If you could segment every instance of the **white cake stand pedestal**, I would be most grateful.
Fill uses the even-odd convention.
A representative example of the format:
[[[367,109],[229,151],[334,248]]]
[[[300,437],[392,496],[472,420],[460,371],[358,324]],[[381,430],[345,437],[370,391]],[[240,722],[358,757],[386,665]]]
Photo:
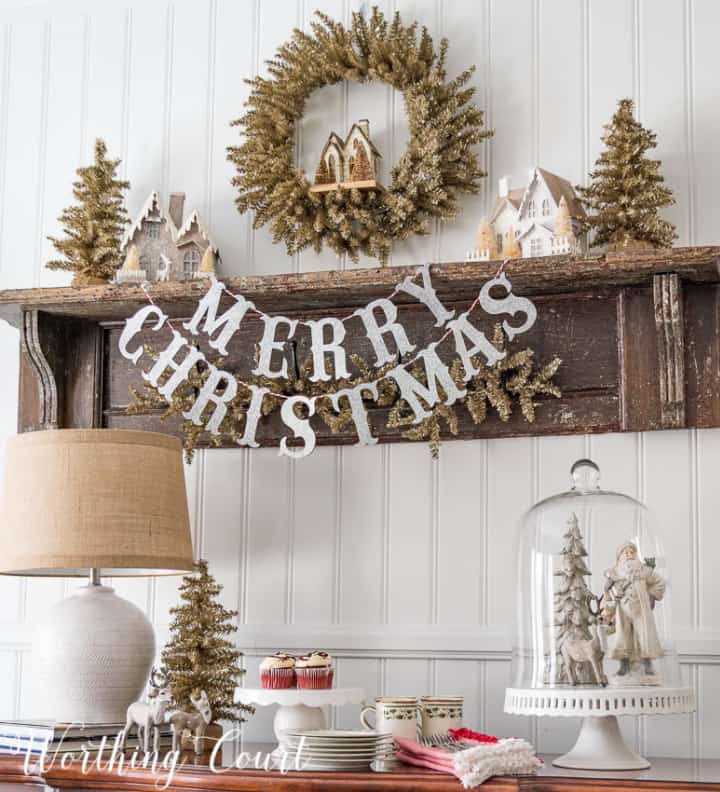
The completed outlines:
[[[326,729],[326,719],[322,707],[329,705],[340,705],[363,702],[364,690],[360,688],[333,688],[321,690],[291,689],[280,690],[237,688],[235,694],[236,703],[258,706],[278,705],[273,724],[275,736],[280,742],[280,732],[290,729]]]
[[[507,688],[504,709],[509,714],[561,717],[583,717],[582,725],[576,743],[568,753],[552,761],[554,765],[565,768],[614,771],[647,769],[651,764],[627,746],[620,731],[617,719],[619,715],[666,714],[686,713],[695,711],[695,692],[689,688],[649,687],[604,688],[579,686],[575,687],[537,688]]]

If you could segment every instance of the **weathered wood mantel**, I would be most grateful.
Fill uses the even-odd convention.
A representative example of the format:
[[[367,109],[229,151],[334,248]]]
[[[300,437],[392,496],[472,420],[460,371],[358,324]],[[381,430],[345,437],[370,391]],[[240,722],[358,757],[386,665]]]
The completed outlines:
[[[557,377],[564,396],[543,402],[532,425],[516,414],[505,424],[492,415],[478,427],[460,410],[460,438],[650,430],[669,427],[720,427],[720,247],[698,247],[583,258],[551,257],[510,261],[506,268],[515,293],[532,297],[538,308],[538,321],[521,342],[533,348],[540,363],[558,355],[564,360]],[[20,329],[21,350],[19,431],[48,427],[118,427],[177,431],[177,423],[160,423],[159,412],[128,416],[129,385],[141,385],[140,371],[119,355],[116,344],[123,320],[147,302],[139,285],[96,286],[0,291],[0,316]],[[324,315],[343,316],[372,299],[385,296],[415,267],[403,267],[269,276],[245,276],[225,280],[229,289],[248,298],[264,311],[302,318]],[[431,275],[439,298],[450,307],[464,309],[497,267],[497,262],[473,263],[434,264]],[[173,319],[190,316],[207,286],[205,281],[153,283],[152,297]],[[259,319],[244,320],[222,367],[247,376],[260,333]],[[409,334],[421,348],[434,339],[438,332],[424,307],[402,294],[394,298]],[[263,445],[275,445],[285,431],[274,416],[262,424],[257,438]],[[384,410],[369,411],[374,433],[383,441],[400,440],[399,430],[385,428]],[[354,443],[352,430],[334,436],[320,423],[315,424],[319,443]],[[370,360],[366,337],[348,332],[346,346]],[[302,361],[309,351],[309,340],[299,329],[295,357]],[[148,332],[146,341],[160,349],[165,336]]]

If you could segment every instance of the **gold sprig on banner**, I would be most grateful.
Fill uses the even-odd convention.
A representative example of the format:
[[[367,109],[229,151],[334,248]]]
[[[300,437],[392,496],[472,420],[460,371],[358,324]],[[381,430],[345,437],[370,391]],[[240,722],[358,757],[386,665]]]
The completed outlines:
[[[513,352],[508,349],[508,340],[500,324],[495,324],[492,344],[499,350],[507,352],[507,356],[492,366],[484,366],[478,357],[472,359],[473,364],[479,371],[466,383],[463,379],[464,371],[460,358],[455,358],[450,365],[450,374],[457,387],[467,391],[466,395],[451,406],[440,402],[431,407],[421,399],[424,408],[431,411],[431,415],[417,424],[413,423],[414,415],[405,401],[400,398],[388,415],[387,428],[410,427],[401,433],[404,438],[411,440],[428,440],[433,458],[438,458],[442,431],[444,422],[448,432],[454,436],[458,434],[458,421],[455,406],[463,403],[475,424],[482,424],[488,416],[488,407],[492,408],[504,423],[510,420],[515,402],[519,405],[524,420],[530,423],[534,422],[539,402],[535,398],[542,395],[561,397],[561,390],[553,380],[561,364],[561,358],[555,357],[547,364],[536,369],[533,349],[527,348]],[[427,385],[425,373],[421,367],[413,366],[410,373],[423,384]],[[446,395],[440,386],[437,390],[443,401]]]
[[[249,381],[254,385],[266,388],[271,392],[264,397],[261,412],[265,418],[281,407],[283,399],[290,396],[299,395],[309,398],[316,398],[333,393],[345,387],[350,387],[355,381],[351,379],[345,379],[335,380],[333,363],[328,364],[328,370],[331,375],[330,381],[312,381],[311,376],[313,371],[314,363],[312,355],[306,356],[302,363],[298,366],[293,353],[292,364],[289,368],[289,377],[285,379],[270,378],[265,376],[250,376]],[[259,347],[255,354],[255,369],[259,360]],[[330,399],[317,399],[325,403],[330,404]],[[320,413],[320,409],[316,401],[316,410]]]
[[[313,382],[310,378],[313,368],[313,358],[309,354],[299,367],[290,366],[288,379],[252,375],[238,382],[238,393],[227,405],[227,413],[220,425],[217,435],[210,435],[209,445],[220,447],[229,441],[235,443],[242,436],[246,414],[252,395],[247,384],[269,389],[262,402],[261,413],[266,418],[281,407],[284,398],[295,395],[316,398],[316,412],[334,435],[354,425],[348,399],[341,399],[339,411],[334,410],[329,395],[345,388],[352,388],[365,383],[375,383],[378,389],[379,399],[373,403],[378,407],[388,407],[395,403],[398,392],[397,385],[385,375],[396,363],[391,363],[374,372],[363,358],[353,353],[351,359],[360,373],[357,377],[335,380],[332,363],[327,363],[332,380]],[[129,389],[132,399],[125,412],[131,415],[162,411],[161,420],[182,415],[191,409],[210,372],[209,365],[194,365],[185,381],[179,384],[169,401],[158,392],[171,374],[165,374],[160,378],[158,388],[146,382],[141,389],[131,385]],[[184,419],[179,428],[183,438],[183,445],[186,461],[192,462],[196,448],[205,432],[205,427]],[[159,354],[147,345],[146,352],[151,359],[156,360]],[[223,358],[213,361],[215,366],[222,366]],[[255,364],[257,368],[259,350],[255,351]]]
[[[385,376],[397,363],[389,363],[374,372],[364,359],[354,353],[350,357],[359,372],[359,377],[335,381],[332,388],[327,390],[326,393],[336,392],[347,388],[353,388],[367,384],[376,384],[379,398],[374,400],[368,388],[363,391],[363,398],[373,403],[376,408],[390,407],[397,401],[398,393],[398,388],[395,381]],[[339,402],[339,410],[335,409],[329,397],[316,399],[316,412],[328,427],[332,434],[337,434],[353,426],[353,417],[348,397],[342,397]],[[333,374],[332,365],[329,365],[330,373]],[[326,383],[329,387],[332,383]]]
[[[454,358],[450,365],[450,374],[457,387],[467,391],[466,395],[452,405],[443,404],[447,394],[438,385],[439,402],[431,406],[420,400],[430,415],[417,423],[407,402],[401,398],[397,384],[386,374],[398,364],[390,363],[375,371],[357,353],[349,356],[360,374],[350,378],[314,382],[310,380],[313,362],[309,355],[287,380],[253,376],[248,381],[254,385],[269,388],[260,409],[265,417],[273,413],[289,395],[302,395],[315,399],[316,413],[334,435],[353,427],[353,418],[348,399],[340,399],[339,409],[335,409],[329,396],[343,389],[360,387],[365,384],[377,386],[378,400],[373,399],[368,388],[362,397],[376,408],[390,408],[386,423],[387,428],[406,428],[401,433],[404,438],[414,441],[428,440],[432,457],[437,459],[443,431],[457,437],[459,430],[457,407],[464,405],[476,425],[483,424],[491,408],[503,422],[508,422],[517,404],[525,421],[534,422],[540,396],[561,397],[562,393],[554,379],[562,360],[557,357],[537,368],[532,348],[512,351],[500,324],[495,324],[492,344],[507,356],[492,366],[484,366],[478,358],[473,358],[473,364],[479,371],[467,382],[463,381],[464,370],[460,358]],[[192,368],[186,381],[180,384],[169,401],[165,400],[157,388],[146,382],[142,391],[134,386],[129,387],[133,400],[126,411],[129,415],[163,410],[162,419],[180,415],[191,409],[209,373],[208,364]],[[218,435],[210,435],[209,443],[215,447],[238,442],[242,434],[251,392],[244,382],[238,381],[238,393],[227,405],[227,413],[220,425]],[[180,427],[187,462],[192,461],[196,448],[206,428],[184,419]],[[423,367],[414,363],[409,370],[415,379],[427,387],[427,378]],[[152,359],[158,358],[153,349],[145,348]],[[169,375],[159,381],[160,388]],[[334,375],[330,363],[329,374]],[[215,364],[223,365],[220,358]]]
[[[458,386],[466,388],[467,392],[464,402],[474,422],[480,425],[486,418],[489,405],[504,423],[511,418],[514,400],[519,404],[524,419],[530,423],[534,422],[537,403],[534,398],[541,395],[561,396],[561,392],[553,379],[561,364],[561,359],[556,357],[538,370],[535,369],[534,350],[527,348],[514,352],[509,351],[507,338],[500,324],[496,324],[494,329],[493,344],[498,350],[508,352],[507,356],[491,367],[483,366],[478,358],[473,358],[473,365],[480,370],[467,383],[463,383],[463,368],[458,358],[451,365],[451,375]]]
[[[134,385],[129,388],[133,400],[126,409],[127,414],[141,414],[163,410],[162,421],[177,415],[181,417],[191,409],[210,372],[209,365],[196,365],[189,371],[187,379],[181,382],[173,393],[169,401],[158,391],[171,375],[167,373],[160,378],[158,388],[146,382],[141,390]],[[251,391],[239,382],[237,395],[227,404],[227,413],[220,425],[218,435],[210,435],[209,444],[219,448],[228,440],[236,442],[241,438],[247,407],[250,403]],[[198,425],[184,418],[179,428],[183,438],[183,446],[186,462],[192,462],[199,440],[206,432],[204,424]],[[146,346],[146,351],[151,358],[156,360],[158,356],[154,349]],[[220,366],[223,361],[219,359],[215,363]]]
[[[244,142],[228,148],[228,158],[237,168],[233,183],[239,189],[236,204],[240,212],[254,211],[254,228],[269,224],[274,242],[284,242],[289,254],[311,246],[318,252],[325,244],[339,255],[348,254],[355,262],[361,253],[376,257],[385,264],[392,240],[428,233],[433,219],[446,220],[460,212],[459,195],[477,193],[484,175],[475,146],[493,134],[483,126],[483,113],[471,103],[475,89],[468,85],[473,69],[469,68],[447,81],[446,64],[448,41],[443,38],[437,51],[427,29],[404,25],[398,13],[390,23],[376,7],[368,18],[354,12],[349,28],[318,11],[310,33],[295,29],[290,40],[279,47],[273,59],[268,62],[268,77],[253,78],[245,116],[232,123],[240,128]],[[409,129],[409,144],[392,170],[392,181],[387,189],[335,189],[314,193],[305,173],[295,165],[295,130],[303,115],[307,99],[315,90],[344,81],[364,82],[381,81],[403,94]]]
[[[437,393],[441,398],[440,402],[431,407],[426,403],[422,404],[425,408],[430,410],[431,414],[418,423],[414,423],[414,414],[404,399],[399,399],[390,411],[387,421],[387,428],[410,427],[401,433],[404,438],[415,441],[428,440],[431,454],[434,459],[438,459],[441,439],[442,423],[446,424],[448,431],[456,437],[458,433],[458,420],[453,406],[442,403],[447,395],[440,385]],[[427,377],[423,368],[415,364],[410,370],[411,375],[423,384],[427,386]]]

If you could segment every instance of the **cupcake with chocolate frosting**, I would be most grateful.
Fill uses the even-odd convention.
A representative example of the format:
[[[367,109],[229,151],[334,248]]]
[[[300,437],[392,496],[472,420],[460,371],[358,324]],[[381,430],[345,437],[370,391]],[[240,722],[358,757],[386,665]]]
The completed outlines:
[[[325,651],[314,651],[297,658],[295,668],[298,688],[309,689],[327,689],[332,687],[334,673],[332,667],[332,657]]]
[[[271,689],[283,689],[294,688],[296,685],[296,674],[295,669],[296,661],[295,657],[284,652],[277,652],[272,655],[265,658],[260,665],[260,679],[262,688]]]

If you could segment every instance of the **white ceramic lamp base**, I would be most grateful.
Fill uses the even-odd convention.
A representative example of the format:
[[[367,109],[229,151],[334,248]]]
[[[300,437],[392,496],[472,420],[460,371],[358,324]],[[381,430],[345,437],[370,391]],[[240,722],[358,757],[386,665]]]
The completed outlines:
[[[237,688],[234,699],[238,703],[260,706],[279,705],[273,722],[275,736],[280,742],[281,732],[290,729],[326,729],[326,720],[323,708],[328,705],[339,705],[362,702],[364,698],[364,690],[359,688],[334,688],[321,690],[288,689],[280,690]]]
[[[49,610],[44,620],[37,626],[33,647],[33,673],[35,711],[39,715],[63,722],[96,723],[124,723],[128,705],[139,698],[146,684],[155,652],[154,630],[145,614],[134,604],[116,595],[113,588],[100,585],[88,585],[80,588]]]
[[[589,769],[615,771],[648,769],[651,765],[646,759],[635,753],[627,746],[620,731],[618,721],[614,715],[603,717],[587,717],[583,719],[581,729],[574,747],[566,754],[553,760],[552,764],[559,767],[575,769]]]

